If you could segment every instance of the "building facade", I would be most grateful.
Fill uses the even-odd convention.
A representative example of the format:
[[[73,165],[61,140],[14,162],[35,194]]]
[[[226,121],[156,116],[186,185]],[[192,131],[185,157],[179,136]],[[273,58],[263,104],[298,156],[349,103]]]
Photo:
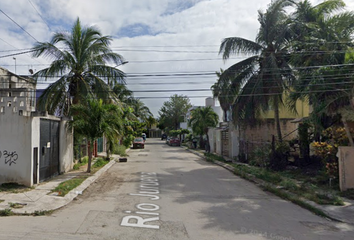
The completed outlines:
[[[35,107],[36,101],[35,93],[36,91],[36,82],[32,79],[28,77],[19,76],[5,69],[0,67],[0,169],[0,183],[13,182],[29,186],[72,169],[73,163],[73,135],[66,127],[66,120],[41,112],[37,112]]]

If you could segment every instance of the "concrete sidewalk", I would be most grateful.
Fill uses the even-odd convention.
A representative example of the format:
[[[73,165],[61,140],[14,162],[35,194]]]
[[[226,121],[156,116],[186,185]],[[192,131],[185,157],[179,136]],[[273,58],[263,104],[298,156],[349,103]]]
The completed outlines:
[[[82,175],[82,172],[69,172],[58,176],[54,178],[47,182],[39,184],[32,190],[21,193],[8,193],[0,192],[0,200],[2,201],[0,204],[0,210],[2,210],[10,208],[10,204],[8,203],[14,203],[23,204],[23,208],[11,208],[13,212],[21,214],[25,213],[29,214],[37,212],[54,210],[62,207],[66,205],[72,201],[76,196],[80,194],[92,183],[106,171],[115,163],[119,156],[114,155],[112,160],[107,164],[91,176],[86,179],[81,185],[72,190],[67,194],[64,197],[58,196],[54,193],[51,193],[51,191],[60,184],[60,183],[80,175]]]
[[[354,201],[349,199],[343,199],[345,205],[343,206],[324,205],[320,205],[314,202],[310,201],[306,201],[307,203],[316,208],[321,210],[333,219],[337,220],[338,221],[354,225]],[[234,172],[234,168],[228,164],[216,161],[214,163],[222,167],[223,167],[232,172]],[[204,152],[198,151],[191,149],[190,149],[183,147],[187,150],[203,158],[204,158]],[[232,161],[231,158],[230,161]]]

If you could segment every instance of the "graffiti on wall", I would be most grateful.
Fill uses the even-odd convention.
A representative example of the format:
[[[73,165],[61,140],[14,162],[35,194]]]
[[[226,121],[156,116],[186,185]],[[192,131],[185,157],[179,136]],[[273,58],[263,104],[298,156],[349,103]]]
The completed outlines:
[[[16,162],[18,158],[18,154],[14,150],[13,152],[4,150],[5,151],[0,151],[0,161],[3,157],[6,165],[7,163],[10,167],[12,164],[16,164]]]

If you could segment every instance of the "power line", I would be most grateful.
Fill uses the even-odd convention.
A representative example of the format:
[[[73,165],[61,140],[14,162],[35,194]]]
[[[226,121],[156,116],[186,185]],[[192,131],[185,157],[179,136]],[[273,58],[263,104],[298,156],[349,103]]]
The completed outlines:
[[[52,29],[50,27],[44,19],[40,13],[35,7],[31,1],[32,0],[28,0],[28,1],[31,5],[33,8],[37,13],[45,24],[47,25],[48,29]]]
[[[10,17],[2,10],[0,8],[0,12],[1,12],[14,23],[19,27],[28,35],[37,42],[39,41],[35,38],[21,26],[15,21]]]

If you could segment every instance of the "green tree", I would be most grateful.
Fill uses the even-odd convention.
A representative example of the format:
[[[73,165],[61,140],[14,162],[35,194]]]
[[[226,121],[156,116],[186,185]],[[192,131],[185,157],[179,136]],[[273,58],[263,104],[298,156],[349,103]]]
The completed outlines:
[[[297,68],[298,79],[293,86],[294,90],[289,101],[289,105],[294,109],[298,99],[307,99],[311,104],[313,108],[310,119],[315,130],[315,139],[319,140],[321,133],[326,127],[328,119],[332,119],[332,116],[339,113],[344,109],[351,106],[351,100],[353,96],[354,79],[350,65],[351,61],[351,47],[353,44],[352,37],[354,33],[354,12],[343,11],[345,6],[344,2],[340,0],[331,0],[325,1],[317,5],[312,5],[310,1],[305,0],[296,4],[296,11],[291,15],[292,23],[291,27],[296,34],[292,43],[293,53],[291,59],[291,64]],[[349,140],[351,139],[348,128],[346,128]],[[347,122],[342,118],[345,127]]]
[[[133,110],[134,115],[142,122],[147,122],[148,118],[151,116],[153,116],[149,109],[141,100],[137,98],[131,97],[126,102]]]
[[[73,120],[69,122],[69,127],[73,128],[75,132],[87,138],[89,142],[88,154],[89,158],[87,172],[91,172],[92,152],[92,145],[97,139],[101,137],[105,134],[108,138],[112,138],[117,136],[121,134],[122,128],[122,120],[121,116],[122,114],[121,110],[117,105],[111,104],[104,104],[102,100],[90,100],[90,99],[86,101],[88,102],[72,105],[70,111],[73,117]]]
[[[117,96],[120,101],[126,103],[128,102],[129,98],[133,97],[133,92],[129,90],[125,84],[117,84],[113,87],[113,91]]]
[[[75,22],[71,32],[55,33],[50,42],[38,42],[33,48],[33,57],[43,56],[53,60],[49,67],[39,71],[34,74],[34,78],[38,79],[42,78],[47,79],[59,78],[53,83],[51,83],[38,100],[38,108],[47,111],[52,114],[56,113],[61,116],[68,115],[71,105],[79,103],[88,97],[107,100],[115,97],[110,87],[118,83],[125,83],[125,75],[120,69],[106,65],[109,63],[116,65],[120,65],[124,60],[122,56],[114,52],[108,47],[113,38],[106,36],[102,36],[99,30],[93,27],[82,28],[79,18]]]
[[[184,118],[188,111],[192,106],[188,97],[186,96],[180,95],[174,94],[176,95],[171,96],[169,100],[170,101],[165,101],[159,111],[159,127],[163,129],[167,128],[176,130],[179,128],[180,122],[182,122]]]
[[[249,124],[253,123],[261,117],[261,113],[268,111],[270,105],[274,111],[274,115],[275,123],[278,139],[282,140],[279,115],[279,109],[283,105],[283,97],[294,79],[291,68],[288,63],[289,51],[289,41],[291,38],[288,27],[289,23],[285,8],[291,5],[291,1],[283,0],[274,0],[269,6],[265,13],[259,11],[258,20],[260,24],[260,28],[255,41],[251,41],[240,37],[234,37],[226,38],[221,42],[219,53],[223,55],[223,59],[228,59],[231,54],[252,54],[254,55],[231,66],[221,74],[219,81],[224,82],[231,78],[233,89],[238,90],[233,107],[233,119],[237,125],[243,123]]]
[[[209,146],[210,146],[208,131],[208,128],[212,127],[216,127],[218,123],[219,117],[210,106],[206,107],[198,107],[192,110],[191,115],[191,117],[188,123],[188,125],[192,128],[193,134],[196,134],[201,136],[206,135],[207,137],[207,149],[208,153],[210,150]]]
[[[228,76],[220,78],[225,70],[221,69],[220,68],[220,72],[216,72],[216,74],[218,78],[217,82],[213,84],[211,88],[213,93],[213,97],[218,99],[221,107],[223,109],[224,115],[224,122],[228,121],[228,111],[230,111],[231,107],[235,100],[236,96],[239,91],[240,90],[238,84],[234,85],[232,79]]]

